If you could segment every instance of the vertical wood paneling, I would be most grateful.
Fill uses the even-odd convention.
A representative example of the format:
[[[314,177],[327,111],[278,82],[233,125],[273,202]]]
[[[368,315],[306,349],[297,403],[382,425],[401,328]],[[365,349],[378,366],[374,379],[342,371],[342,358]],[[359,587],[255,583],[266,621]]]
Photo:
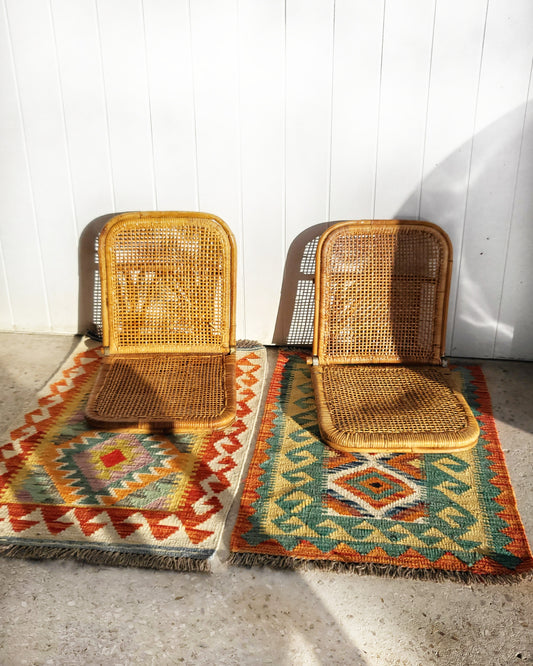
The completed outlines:
[[[246,315],[246,337],[271,342],[278,309],[280,287],[283,273],[284,189],[284,0],[259,0],[254,3],[239,3],[240,114],[242,174],[243,252],[241,258],[244,275],[244,300]]]
[[[218,215],[226,221],[236,236],[238,257],[237,336],[245,336],[244,309],[241,180],[239,110],[238,40],[237,28],[238,21],[236,0],[222,0],[214,4],[208,0],[198,0],[191,4],[191,16],[198,172],[199,192],[199,206],[201,210]]]
[[[7,4],[9,25],[12,39],[16,73],[29,165],[44,274],[44,284],[47,295],[52,330],[69,330],[77,313],[77,231],[75,226],[69,161],[67,151],[62,97],[59,83],[56,51],[49,4],[38,0],[9,0]]]
[[[24,329],[49,330],[50,324],[46,294],[44,286],[42,261],[33,204],[33,197],[28,169],[26,145],[19,103],[19,99],[10,46],[11,42],[4,2],[0,7],[0,88],[2,92],[0,104],[0,186],[0,241],[2,248],[6,292],[0,304],[2,325],[8,329],[12,327]]]
[[[196,151],[191,42],[188,0],[149,0],[144,6],[147,58],[156,190],[156,207],[160,210],[196,210],[198,206]]]
[[[494,357],[499,358],[511,358],[520,359],[531,358],[533,354],[531,349],[533,337],[533,310],[531,294],[533,293],[533,226],[532,221],[533,203],[533,83],[530,77],[529,86],[529,100],[524,111],[524,128],[520,153],[519,167],[511,220],[511,226],[500,306]]]
[[[228,222],[235,234],[239,236],[240,204],[239,120],[238,101],[239,90],[237,60],[237,0],[224,0],[215,4],[206,0],[191,3],[191,14],[195,108],[196,112],[195,125],[197,140],[197,149],[199,192],[199,205],[202,210],[220,215]]]
[[[10,300],[8,284],[3,251],[1,241],[0,244],[0,329],[8,330],[14,326],[14,318]]]
[[[472,144],[484,32],[487,0],[475,0],[466,4],[461,0],[437,0],[426,128],[424,160],[421,188],[420,218],[439,224],[449,234],[453,247],[455,260],[450,293],[447,346],[449,352],[454,322],[455,302],[458,280]],[[459,14],[462,21],[456,21]]]
[[[155,191],[150,109],[147,74],[143,15],[141,0],[96,0],[102,48],[103,65],[109,129],[111,157],[116,209],[120,211],[135,210],[151,210],[155,208]]]
[[[0,152],[0,327],[74,332],[78,316],[78,236],[89,248],[99,218],[124,209],[200,209],[223,217],[236,235],[238,247],[238,336],[282,343],[308,341],[312,316],[312,273],[315,236],[336,219],[372,217],[420,217],[438,223],[450,234],[456,254],[450,306],[448,352],[457,355],[533,358],[533,317],[529,296],[532,290],[533,146],[531,104],[526,106],[531,77],[533,6],[529,0],[377,0],[83,0],[0,0]]]
[[[97,19],[94,0],[83,0],[77,3],[75,12],[70,0],[52,0],[52,16],[57,48],[67,141],[77,226],[80,232],[96,215],[114,210],[109,144]]]
[[[434,16],[434,0],[390,0],[386,2],[383,41],[383,59],[382,66],[376,188],[374,217],[379,218],[404,217],[417,219],[419,211],[420,182],[422,167]]]
[[[333,35],[334,4],[332,0],[294,0],[286,4],[286,231],[287,247],[298,234],[310,226],[328,220],[330,168]]]
[[[378,127],[384,2],[369,3],[364,0],[337,0],[335,7],[335,32],[333,78],[333,93],[331,193],[330,218],[335,220],[372,217],[374,206],[374,189],[376,170],[376,152]]]
[[[452,353],[493,357],[507,249],[523,127],[523,103],[528,90],[533,42],[533,7],[528,0],[518,0],[512,4],[517,13],[509,13],[509,3],[504,0],[490,0],[487,19],[469,183],[452,349]]]
[[[335,4],[333,0],[295,0],[286,4],[286,72],[285,81],[286,109],[285,132],[285,231],[286,263],[279,310],[276,320],[275,341],[279,343],[306,344],[312,340],[312,319],[314,287],[310,274],[314,269],[314,261],[309,262],[306,257],[313,259],[314,238],[309,236],[309,229],[315,227],[322,229],[329,219],[330,213],[333,48],[335,20],[334,14]]]

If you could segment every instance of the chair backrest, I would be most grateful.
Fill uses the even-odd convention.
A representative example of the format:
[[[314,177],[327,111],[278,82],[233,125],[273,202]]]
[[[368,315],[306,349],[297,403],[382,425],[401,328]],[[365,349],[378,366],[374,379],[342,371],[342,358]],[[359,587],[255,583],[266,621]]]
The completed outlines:
[[[99,240],[99,259],[102,288],[103,340],[110,353],[161,352],[187,352],[226,353],[235,346],[235,303],[236,251],[234,237],[225,223],[213,215],[190,212],[137,212],[117,215],[105,227]]]
[[[344,363],[408,363],[439,364],[444,351],[446,318],[451,272],[452,250],[448,236],[437,226],[426,222],[389,220],[338,222],[321,235],[317,250],[315,288],[315,311],[313,353],[321,364]]]

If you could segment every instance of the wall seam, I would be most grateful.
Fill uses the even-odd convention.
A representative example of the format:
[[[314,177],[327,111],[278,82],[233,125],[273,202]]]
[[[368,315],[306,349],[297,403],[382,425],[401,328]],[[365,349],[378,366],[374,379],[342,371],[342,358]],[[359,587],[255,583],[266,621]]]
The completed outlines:
[[[374,181],[372,199],[372,216],[375,220],[376,214],[377,186],[378,176],[378,163],[380,143],[381,116],[382,94],[383,71],[384,57],[384,44],[385,32],[386,12],[387,0],[383,0],[382,26],[381,35],[381,52],[380,59],[379,82],[379,88],[377,110],[376,142],[374,164]]]
[[[435,38],[435,32],[437,8],[437,4],[438,0],[434,0],[433,18],[431,44],[428,72],[428,78],[426,102],[425,114],[424,135],[422,149],[422,153],[420,179],[420,186],[418,196],[418,212],[417,217],[419,221],[421,218],[421,214],[423,191],[425,166],[426,164],[426,156],[427,138],[429,123],[429,111],[431,91],[431,86],[433,67],[433,61]]]
[[[496,327],[494,337],[492,353],[492,357],[495,357],[496,347],[500,329],[504,287],[506,280],[509,258],[509,249],[515,211],[516,200],[520,170],[522,161],[523,147],[527,116],[529,108],[533,70],[533,58],[530,68],[530,74],[526,91],[523,119],[522,120],[521,136],[516,169],[514,180],[513,195],[510,214],[510,221],[506,241],[506,247],[505,258],[500,287],[500,292]]]
[[[104,62],[103,43],[101,31],[101,19],[98,7],[98,0],[94,0],[95,16],[100,59],[100,69],[102,85],[102,92],[105,112],[107,135],[107,147],[109,166],[109,177],[113,208],[113,212],[117,212],[116,195],[113,164],[113,153],[111,143],[111,132],[107,94],[107,90],[105,72]]]
[[[11,26],[7,4],[7,0],[3,0],[4,11],[6,18],[6,24],[8,36],[8,46],[10,57],[14,83],[16,93],[17,109],[20,121],[22,139],[23,143],[24,159],[28,180],[28,186],[30,194],[30,205],[32,212],[33,226],[36,234],[39,266],[42,282],[46,316],[49,330],[52,330],[52,323],[46,276],[44,265],[41,242],[32,176],[25,123],[16,68],[11,30]]]
[[[329,224],[331,217],[331,203],[332,187],[333,133],[333,125],[334,93],[335,61],[336,26],[336,0],[333,0],[332,27],[331,70],[330,104],[329,143],[328,168],[327,200],[326,207],[326,220]]]
[[[67,127],[63,87],[58,50],[56,30],[51,0],[49,0],[48,6],[51,30],[54,51],[59,98],[60,102],[62,125],[65,143],[65,153],[70,195],[70,200],[73,216],[73,227],[75,245],[77,246],[78,240],[79,219],[75,201],[73,180],[72,173],[71,153]]]
[[[152,190],[154,205],[154,210],[158,210],[158,201],[156,177],[156,168],[155,149],[153,125],[152,100],[149,67],[148,47],[147,42],[146,21],[144,0],[141,0],[141,16],[143,33],[145,68],[146,76],[147,102],[149,122],[150,131],[151,153]]]
[[[452,320],[452,333],[450,343],[450,348],[453,355],[455,340],[455,323],[457,318],[458,298],[464,246],[464,240],[469,201],[469,195],[475,139],[475,134],[477,123],[479,96],[483,66],[483,62],[488,19],[489,6],[490,0],[486,1],[483,31],[480,53],[478,78],[476,90],[470,146],[466,187],[466,193],[463,214],[463,221],[461,235],[460,247],[461,251],[457,263],[457,272],[456,289],[454,297],[454,310]]]
[[[193,113],[193,137],[195,157],[195,181],[196,191],[195,195],[197,211],[200,211],[200,187],[199,170],[198,147],[198,119],[195,78],[194,53],[194,45],[192,21],[191,0],[188,0],[187,6],[189,25],[189,42],[191,61],[191,90]]]
[[[245,259],[245,248],[246,250],[244,227],[243,158],[242,106],[242,85],[240,64],[241,60],[241,40],[240,42],[241,28],[240,13],[241,9],[240,0],[235,0],[236,47],[235,51],[236,63],[237,89],[237,116],[239,160],[238,187],[239,215],[239,227],[241,239],[241,254],[242,258],[240,271],[242,280],[241,295],[243,307],[243,337],[247,339],[246,312],[246,282]]]

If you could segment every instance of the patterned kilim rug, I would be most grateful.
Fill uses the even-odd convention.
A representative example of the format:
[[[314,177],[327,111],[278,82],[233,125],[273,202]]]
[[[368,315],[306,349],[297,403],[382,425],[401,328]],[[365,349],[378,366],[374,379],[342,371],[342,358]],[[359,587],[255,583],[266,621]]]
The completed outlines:
[[[423,578],[496,581],[516,579],[532,568],[533,562],[512,490],[491,412],[490,401],[481,369],[473,367],[459,369],[463,376],[465,394],[479,421],[483,436],[473,450],[452,454],[348,454],[334,451],[320,441],[310,373],[302,351],[280,352],[269,391],[258,441],[245,486],[236,525],[231,539],[232,563],[248,566],[258,564],[291,568],[312,564],[333,569],[347,568],[362,573]]]
[[[90,342],[83,341],[39,399],[39,407],[25,416],[25,424],[11,433],[11,441],[0,448],[0,555],[37,558],[75,558],[94,563],[141,566],[154,568],[203,571],[209,569],[209,561],[220,541],[226,517],[237,488],[250,442],[264,378],[265,349],[257,344],[237,350],[237,421],[226,430],[202,435],[150,435],[114,434],[89,430],[83,416],[83,410],[101,358],[101,348]]]

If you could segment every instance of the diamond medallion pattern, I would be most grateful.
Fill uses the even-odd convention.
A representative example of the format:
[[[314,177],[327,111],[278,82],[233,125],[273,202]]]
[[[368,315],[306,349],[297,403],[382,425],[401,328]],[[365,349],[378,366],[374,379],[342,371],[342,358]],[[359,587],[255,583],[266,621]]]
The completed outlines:
[[[407,473],[402,473],[386,463],[391,454],[375,455],[360,454],[359,458],[348,463],[344,462],[337,466],[329,466],[327,477],[326,503],[329,513],[333,514],[361,516],[380,518],[397,519],[409,510],[412,516],[416,508],[418,521],[422,518],[426,495],[424,484]]]
[[[324,568],[347,568],[360,572],[427,577],[446,575],[459,579],[514,576],[531,569],[533,562],[514,500],[490,408],[490,402],[481,371],[475,367],[461,367],[458,371],[464,384],[464,393],[480,424],[482,435],[474,448],[464,452],[429,454],[405,453],[348,453],[333,450],[321,442],[306,351],[297,350],[280,351],[271,382],[254,456],[251,463],[231,544],[233,562],[247,566],[255,563],[295,568],[313,563]]]
[[[163,437],[131,434],[110,435],[106,433],[92,432],[60,445],[54,450],[56,455],[48,461],[47,470],[58,492],[65,498],[70,498],[74,488],[78,503],[86,505],[132,505],[140,508],[153,506],[156,500],[159,508],[167,508],[169,492],[169,483],[175,482],[180,475],[183,455]]]
[[[222,536],[225,519],[234,497],[248,447],[262,389],[265,349],[258,344],[237,349],[237,417],[233,425],[220,431],[181,435],[116,433],[90,430],[84,418],[84,408],[100,363],[102,349],[84,340],[39,400],[39,406],[25,416],[24,424],[11,433],[11,440],[0,447],[0,554],[27,557],[73,557],[93,562],[192,570],[206,570]]]

